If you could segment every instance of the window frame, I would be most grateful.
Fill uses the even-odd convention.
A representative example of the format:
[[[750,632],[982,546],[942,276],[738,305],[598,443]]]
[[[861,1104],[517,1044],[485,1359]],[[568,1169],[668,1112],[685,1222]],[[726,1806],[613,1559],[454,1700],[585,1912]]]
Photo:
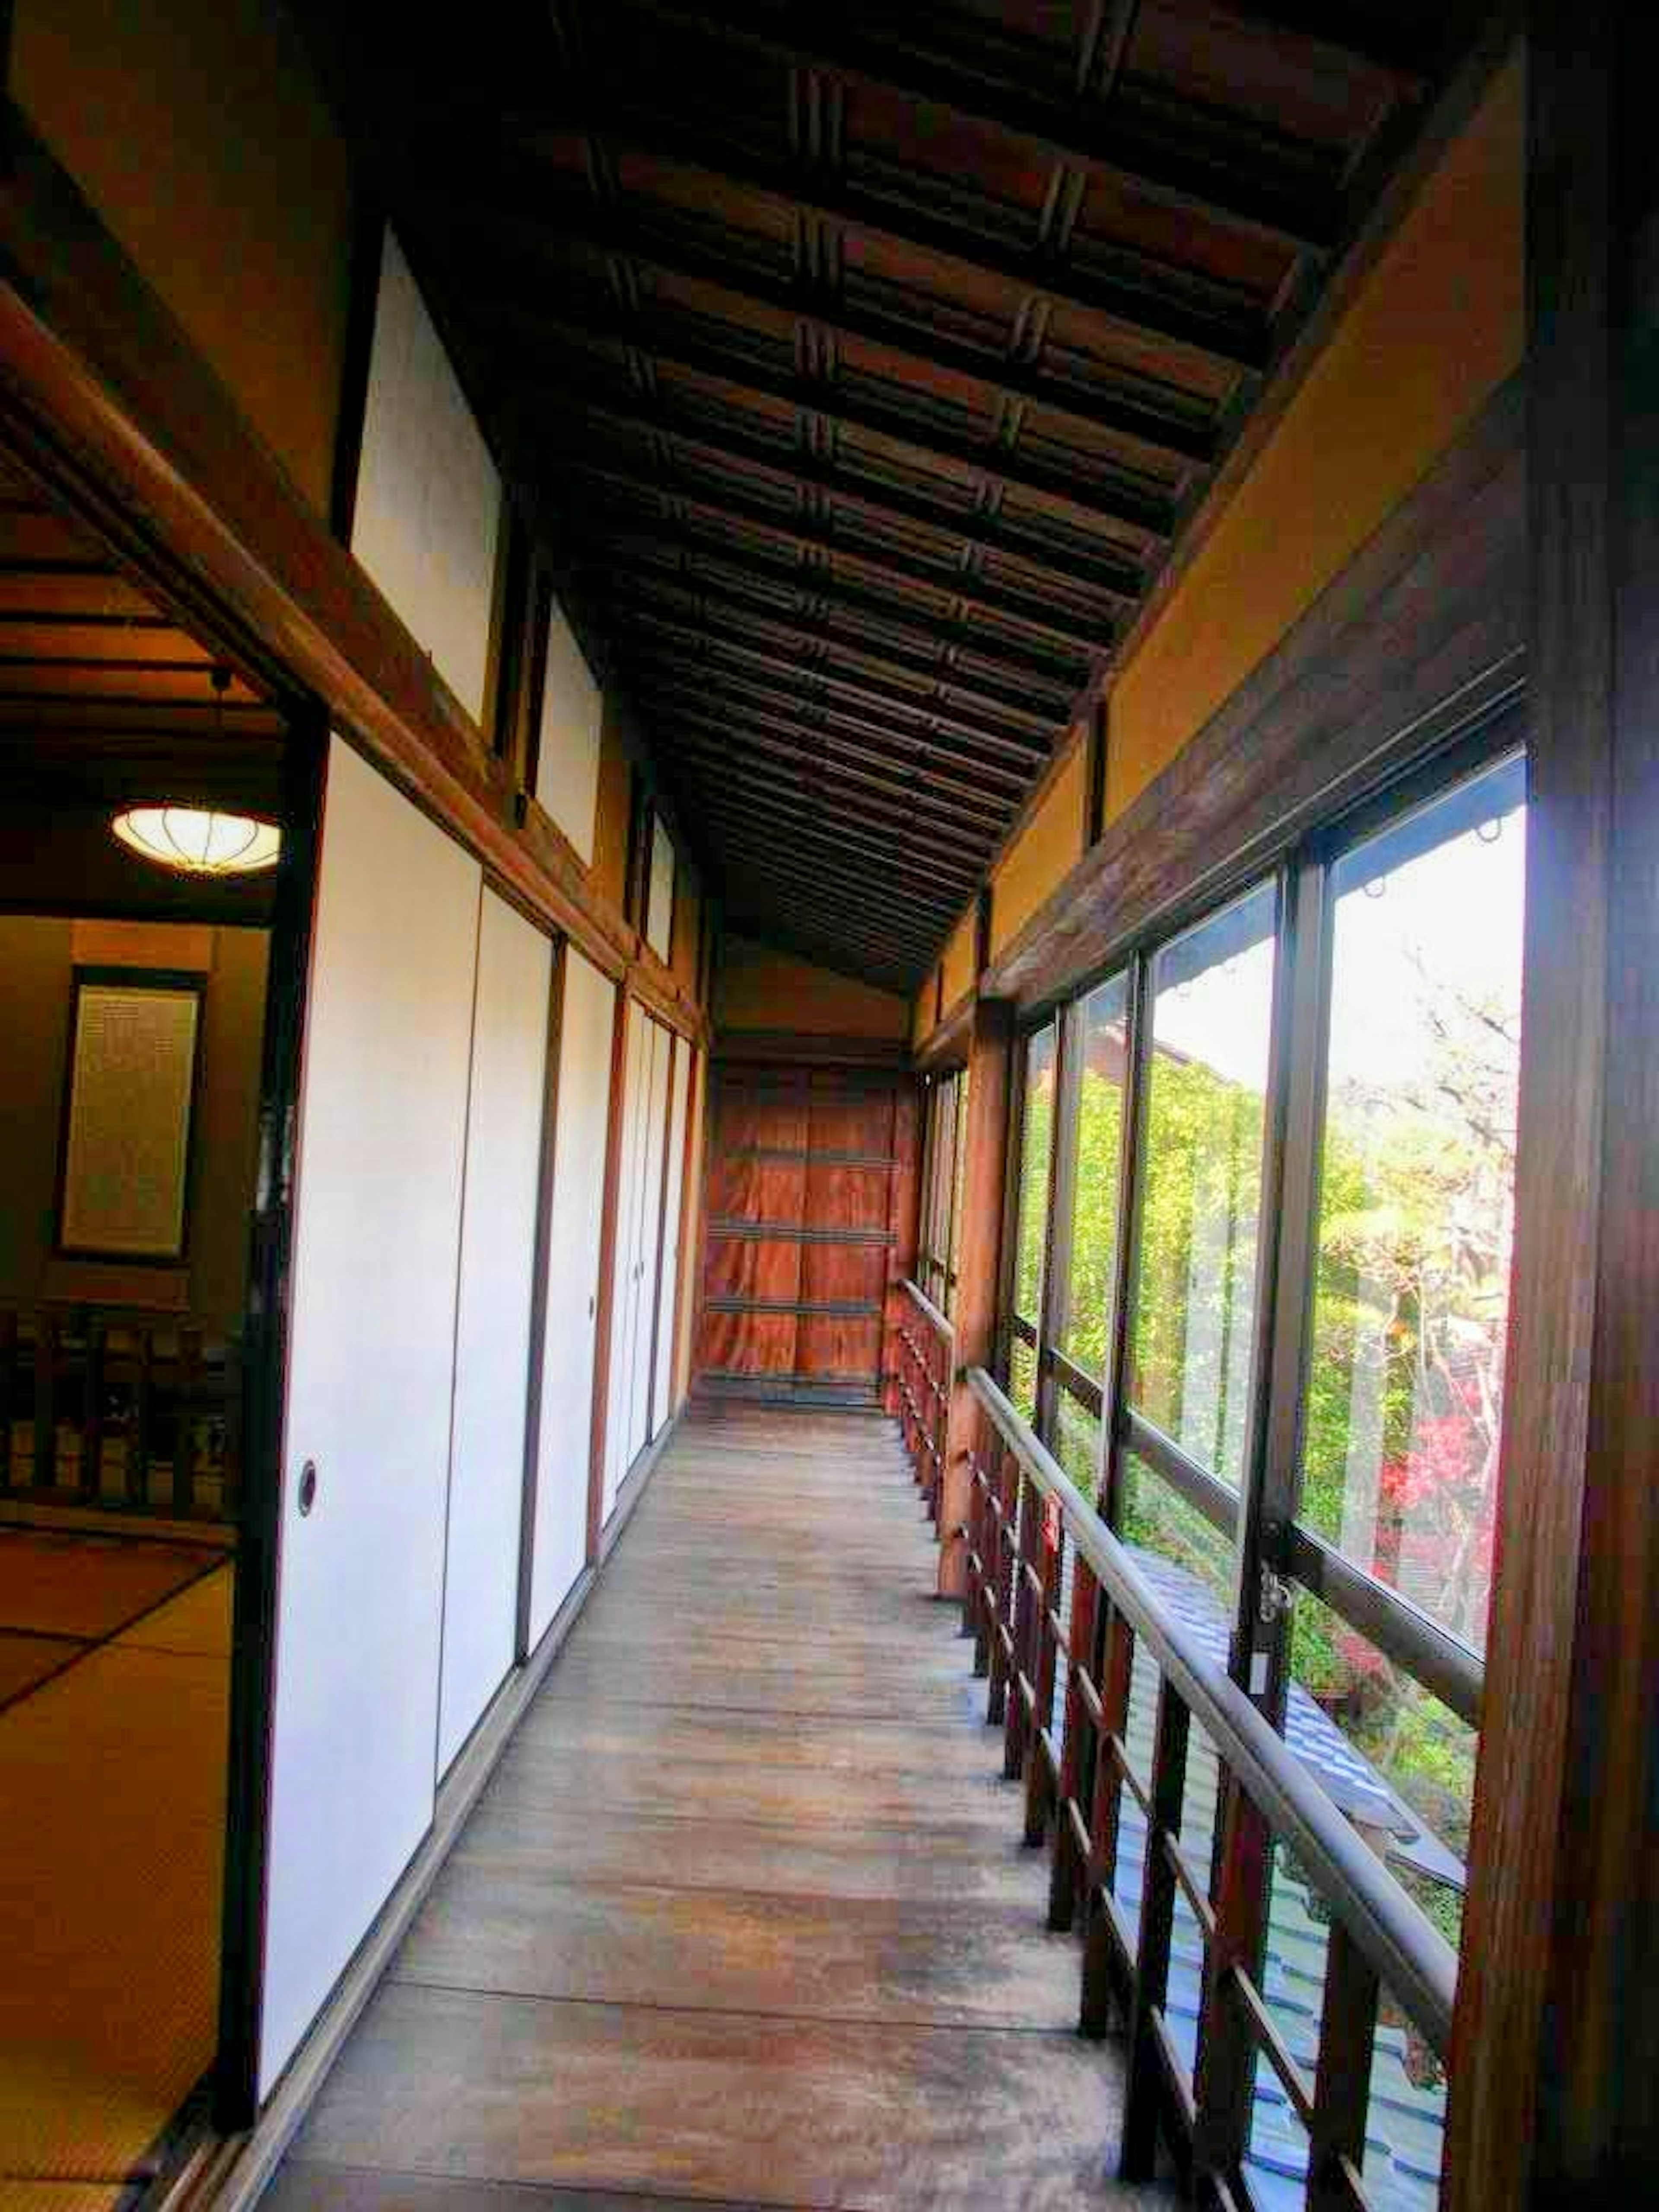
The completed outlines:
[[[1290,1674],[1289,1598],[1304,1589],[1477,1730],[1486,1671],[1481,1656],[1403,1595],[1358,1567],[1299,1519],[1303,1418],[1310,1370],[1334,950],[1332,872],[1344,855],[1376,832],[1526,749],[1524,725],[1515,705],[1504,703],[1453,739],[1340,803],[1318,820],[1165,907],[1064,997],[1036,1004],[1019,1023],[1011,1073],[995,1368],[1006,1389],[1016,1338],[1036,1352],[1036,1434],[1053,1449],[1060,1389],[1101,1418],[1102,1453],[1095,1500],[1110,1527],[1122,1526],[1125,1460],[1140,1458],[1233,1545],[1237,1577],[1230,1671],[1276,1728],[1283,1729]],[[1237,1494],[1125,1401],[1124,1387],[1138,1270],[1148,1100],[1152,963],[1164,947],[1267,881],[1276,884],[1276,945],[1265,1102],[1254,1341],[1245,1449]],[[1083,1006],[1092,991],[1118,973],[1127,975],[1127,1026],[1114,1315],[1100,1385],[1060,1352],[1054,1333],[1070,1252],[1077,1137],[1077,1036]],[[1042,1309],[1035,1322],[1016,1311],[1027,1064],[1032,1040],[1052,1023],[1055,1031],[1055,1107],[1043,1221]]]

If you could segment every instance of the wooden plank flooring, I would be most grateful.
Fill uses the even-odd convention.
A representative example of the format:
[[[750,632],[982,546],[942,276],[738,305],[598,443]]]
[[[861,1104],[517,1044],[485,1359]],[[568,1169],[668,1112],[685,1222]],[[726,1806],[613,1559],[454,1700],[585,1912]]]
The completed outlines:
[[[1044,1932],[1044,1859],[1019,1847],[1019,1814],[952,1609],[934,1601],[932,1540],[890,1424],[860,1414],[789,1413],[729,1404],[692,1414],[670,1447],[626,1536],[264,2200],[270,2212],[673,2212],[694,2205],[979,2212],[1165,2204],[1162,2191],[1127,2191],[1110,2182],[1119,2118],[1119,2051],[1076,2038],[1077,1959],[1073,1941]]]

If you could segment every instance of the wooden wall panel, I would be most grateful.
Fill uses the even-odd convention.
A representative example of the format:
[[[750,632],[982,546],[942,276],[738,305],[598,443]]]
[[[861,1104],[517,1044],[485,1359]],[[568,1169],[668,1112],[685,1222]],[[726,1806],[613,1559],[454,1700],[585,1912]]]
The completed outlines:
[[[895,1154],[898,1126],[914,1128],[909,1078],[883,1071],[773,1064],[716,1067],[708,1155],[703,1322],[699,1334],[696,1379],[708,1388],[769,1386],[780,1398],[830,1389],[870,1402],[882,1388],[884,1308],[895,1241],[894,1205],[914,1205],[914,1176]],[[765,1225],[775,1235],[743,1234],[743,1224]],[[762,1304],[789,1306],[788,1314],[757,1311]]]
[[[865,1321],[805,1315],[800,1321],[796,1353],[796,1368],[800,1376],[846,1380],[861,1385],[880,1365],[881,1322],[878,1317]]]

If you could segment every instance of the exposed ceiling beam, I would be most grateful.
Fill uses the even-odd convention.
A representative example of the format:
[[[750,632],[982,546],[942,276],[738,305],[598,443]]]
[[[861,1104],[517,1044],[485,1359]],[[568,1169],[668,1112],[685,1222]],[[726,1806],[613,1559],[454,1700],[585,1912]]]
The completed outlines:
[[[772,841],[780,829],[789,832],[792,848],[786,858],[774,841],[763,846],[787,871],[798,862],[839,875],[876,905],[898,896],[955,914],[978,879],[973,867],[906,849],[900,841],[862,833],[843,834],[830,825],[821,825],[799,809],[746,797],[734,797],[709,816],[708,827],[716,847],[746,830]]]
[[[469,288],[458,293],[459,304],[476,321],[558,344],[560,360],[583,361],[580,341],[597,339],[636,350],[658,365],[678,369],[857,436],[871,437],[927,466],[968,471],[983,487],[1063,519],[1079,532],[1127,531],[1154,543],[1167,542],[1174,529],[1180,489],[1124,464],[1103,463],[1104,482],[1096,484],[1076,473],[1031,465],[998,441],[998,422],[992,417],[983,436],[952,430],[936,420],[921,423],[897,408],[870,404],[829,379],[767,365],[757,352],[738,355],[694,338],[660,318],[619,310],[588,291],[553,303],[520,293],[507,297]],[[636,396],[623,412],[648,418],[664,430],[704,436],[702,410],[659,390],[651,404]],[[574,372],[560,375],[561,399],[606,409],[613,404],[604,384],[587,384]],[[856,498],[856,485],[835,468],[821,466],[818,473],[824,489]],[[1006,532],[988,542],[1011,551]],[[1148,549],[1130,548],[1129,560]]]
[[[848,472],[843,459],[816,454],[803,442],[786,444],[756,424],[745,428],[677,395],[643,390],[620,372],[603,376],[577,348],[559,346],[548,357],[556,412],[519,400],[506,404],[525,445],[568,466],[574,465],[665,491],[680,488],[659,473],[664,444],[720,464],[775,477],[794,495],[807,489],[854,511],[908,532],[928,532],[952,540],[950,560],[965,545],[1050,580],[1072,596],[1089,592],[1116,608],[1136,604],[1146,586],[1147,561],[1162,540],[1160,532],[1146,532],[1147,547],[1091,533],[1103,520],[1097,514],[1070,527],[1071,539],[1062,544],[1036,538],[1000,513],[989,514]],[[596,450],[591,437],[573,434],[568,418],[576,414],[615,424],[626,435],[651,441],[650,458],[632,448]],[[493,381],[503,387],[542,360],[513,346],[503,359],[496,347],[480,343],[474,356],[495,368]],[[684,486],[685,496],[717,501],[727,495],[720,486],[702,488],[696,479]],[[783,426],[768,418],[775,434]]]
[[[903,716],[917,717],[939,732],[952,734],[1018,761],[1045,760],[1052,750],[1053,730],[1021,729],[1005,721],[989,721],[881,678],[834,669],[815,658],[781,656],[775,647],[664,615],[646,615],[633,610],[613,617],[617,634],[653,641],[677,640],[679,658],[726,666],[738,663],[735,673],[748,674],[752,668],[766,679],[787,675],[793,685],[818,689],[884,714],[890,707]]]
[[[1095,390],[957,339],[939,328],[920,329],[815,289],[803,278],[775,278],[693,242],[684,232],[671,238],[629,217],[637,200],[611,209],[561,198],[511,232],[515,246],[568,268],[569,256],[556,250],[572,246],[632,263],[670,279],[690,281],[740,307],[756,307],[805,324],[835,342],[868,347],[924,374],[941,373],[976,386],[995,399],[1035,409],[1086,436],[1121,437],[1183,465],[1209,467],[1218,459],[1219,432],[1214,411],[1176,387],[1160,387],[1152,378],[1121,375],[1109,390]]]
[[[907,826],[924,828],[966,854],[990,858],[1006,820],[970,816],[928,799],[924,792],[872,793],[865,783],[836,772],[833,764],[808,755],[792,769],[781,764],[750,762],[740,744],[723,746],[711,736],[695,740],[682,731],[676,734],[672,757],[687,777],[711,787],[711,796],[717,798],[724,783],[762,795],[818,808],[833,800],[836,821],[848,820],[875,830],[903,831]]]
[[[1089,275],[1072,267],[1060,271],[1039,249],[1001,245],[987,231],[888,201],[860,189],[723,143],[713,144],[690,125],[620,102],[602,107],[576,99],[543,113],[500,118],[501,135],[531,149],[573,131],[602,137],[616,148],[664,156],[791,209],[811,214],[899,253],[921,252],[972,281],[993,278],[1117,337],[1151,336],[1191,356],[1208,371],[1218,365],[1239,375],[1260,377],[1272,363],[1272,316],[1255,300],[1241,300],[1231,314],[1182,302],[1191,283],[1179,269],[1164,271],[1169,290]],[[430,143],[429,124],[410,114],[394,125],[403,143]]]
[[[907,735],[933,738],[939,756],[961,770],[971,770],[981,763],[960,746],[937,743],[943,733],[935,728],[910,732],[907,726],[858,711],[837,696],[815,696],[790,685],[781,674],[765,680],[705,662],[693,671],[670,653],[634,656],[629,672],[659,693],[665,688],[691,698],[714,697],[738,717],[752,707],[763,714],[770,713],[787,731],[837,726],[872,738],[878,744],[902,742]],[[1026,788],[1047,764],[1048,754],[1027,750],[1022,757],[1027,769],[1020,787]]]
[[[995,713],[1007,711],[1049,730],[1064,714],[1070,697],[1034,704],[1030,689],[1011,690],[935,658],[908,653],[889,640],[876,644],[853,632],[834,629],[821,615],[793,614],[705,579],[641,572],[638,595],[626,601],[613,592],[611,603],[620,620],[627,606],[672,605],[681,615],[720,634],[750,637],[756,629],[786,649],[840,656],[858,669],[904,682],[935,686],[952,698]]]
[[[895,733],[892,743],[880,746],[860,743],[838,730],[814,728],[811,734],[817,756],[855,762],[897,775],[910,771],[925,775],[929,787],[995,805],[1012,820],[1032,779],[990,770],[977,763],[966,763],[921,739],[909,739]],[[744,745],[790,763],[800,757],[801,725],[779,713],[744,705],[735,720],[720,708],[722,702],[691,688],[675,696],[672,686],[647,692],[654,726],[695,727],[728,744],[738,732]]]
[[[1224,146],[1228,138],[1243,142],[1228,154],[1188,148],[1121,92],[1109,108],[1095,100],[1066,102],[1005,78],[989,82],[969,63],[866,36],[846,0],[813,5],[795,0],[786,12],[758,11],[730,0],[717,10],[678,4],[675,0],[642,0],[649,14],[682,31],[905,101],[947,108],[968,121],[1020,139],[1025,145],[1088,176],[1135,191],[1213,223],[1267,238],[1292,251],[1330,251],[1340,240],[1340,176],[1310,175],[1307,152],[1245,118],[1217,118],[1211,134]],[[904,19],[887,10],[881,18],[883,31],[898,27]],[[1273,155],[1280,172],[1299,170],[1302,175],[1262,173]]]
[[[663,726],[672,731],[672,757],[697,753],[716,761],[742,757],[750,774],[769,771],[781,782],[791,786],[800,775],[849,789],[849,793],[878,794],[916,811],[924,819],[936,819],[947,832],[958,824],[962,834],[998,839],[1016,811],[1012,801],[975,794],[962,795],[921,763],[907,769],[896,763],[884,774],[847,759],[835,744],[816,745],[807,756],[746,726],[736,733],[683,716],[664,719]]]
[[[623,480],[655,500],[673,499],[690,516],[694,511],[744,533],[744,545],[753,546],[757,532],[798,550],[858,562],[871,575],[903,589],[931,591],[989,619],[1018,625],[1024,633],[1076,658],[1082,665],[1081,684],[1109,652],[1125,620],[1121,606],[1092,618],[1060,603],[965,574],[919,565],[885,546],[866,549],[838,530],[834,520],[780,513],[730,491],[706,489],[682,483],[654,481],[641,469]],[[586,512],[572,502],[572,522],[578,526],[629,527],[665,538],[671,534],[665,521],[641,509],[636,501],[628,507],[596,507]],[[603,459],[571,454],[567,464],[570,473],[617,481],[622,473]],[[720,545],[693,538],[694,550],[718,552]]]
[[[738,604],[754,605],[752,599],[741,598],[735,580],[769,590],[804,595],[811,604],[880,625],[884,632],[915,639],[920,647],[973,654],[975,666],[965,672],[971,682],[981,665],[995,671],[1027,696],[1048,698],[1057,718],[1065,713],[1089,674],[1088,656],[1075,652],[1063,659],[950,617],[927,617],[877,589],[849,579],[789,563],[781,567],[747,549],[666,522],[635,542],[635,564],[629,573],[637,576],[671,574],[700,588],[723,591]],[[696,570],[684,565],[690,557],[705,565]],[[718,564],[722,574],[710,574],[708,563]],[[651,527],[642,520],[635,526],[642,533]],[[794,615],[780,611],[779,619],[795,620]],[[676,565],[664,567],[665,555]]]

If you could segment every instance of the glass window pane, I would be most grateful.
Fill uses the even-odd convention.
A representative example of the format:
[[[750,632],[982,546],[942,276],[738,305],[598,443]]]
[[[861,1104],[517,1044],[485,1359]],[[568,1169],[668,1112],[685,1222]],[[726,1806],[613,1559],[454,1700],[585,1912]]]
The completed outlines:
[[[1074,1031],[1079,1059],[1077,1141],[1069,1276],[1057,1325],[1057,1342],[1066,1355],[1097,1379],[1103,1377],[1110,1327],[1118,1243],[1119,1173],[1127,1076],[1127,977],[1121,975],[1096,988],[1079,1009]]]
[[[1081,1495],[1092,1503],[1097,1495],[1100,1478],[1101,1420],[1061,1386],[1056,1394],[1057,1426],[1053,1453]]]
[[[1267,884],[1163,949],[1155,960],[1145,1165],[1139,1197],[1139,1249],[1129,1378],[1130,1401],[1206,1468],[1236,1487],[1244,1463],[1255,1314],[1255,1267],[1275,946],[1276,891]]]
[[[1055,1085],[1056,1028],[1052,1023],[1032,1035],[1025,1047],[1024,1074],[1015,1274],[1015,1310],[1035,1323],[1040,1319],[1047,1240],[1047,1210]]]
[[[1010,1350],[1010,1376],[1008,1395],[1016,1409],[1029,1424],[1036,1424],[1036,1352],[1034,1348],[1017,1334],[1012,1337]]]
[[[1307,1765],[1388,1862],[1392,1871],[1455,1948],[1460,1940],[1478,1733],[1312,1594],[1298,1589],[1292,1613],[1291,1692],[1285,1734]]]
[[[1217,1662],[1225,1668],[1234,1601],[1235,1550],[1233,1544],[1144,1460],[1127,1450],[1121,1460],[1121,1504],[1118,1532],[1127,1546],[1141,1555],[1137,1563],[1152,1581],[1160,1600],[1202,1635]]]
[[[953,1315],[964,1202],[968,1118],[969,1073],[964,1068],[953,1079],[951,1110],[952,1139],[951,1190],[947,1201],[950,1212],[948,1251],[949,1294],[946,1312]]]
[[[1483,1646],[1490,1583],[1512,1224],[1524,884],[1523,769],[1506,762],[1353,849],[1333,870],[1334,938],[1328,1068],[1312,1342],[1304,1450],[1302,1516],[1366,1571],[1400,1590],[1456,1637]]]

